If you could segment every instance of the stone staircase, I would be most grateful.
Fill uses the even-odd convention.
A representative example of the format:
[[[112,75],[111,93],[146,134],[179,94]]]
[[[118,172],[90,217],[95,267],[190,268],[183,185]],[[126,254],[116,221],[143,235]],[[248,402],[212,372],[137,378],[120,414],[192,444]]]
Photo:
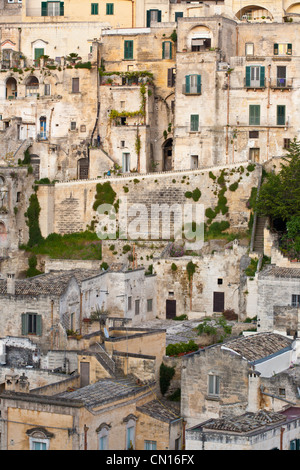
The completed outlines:
[[[267,219],[267,217],[259,217],[258,215],[256,222],[255,233],[253,247],[253,251],[258,253],[263,254],[264,250],[264,229]]]

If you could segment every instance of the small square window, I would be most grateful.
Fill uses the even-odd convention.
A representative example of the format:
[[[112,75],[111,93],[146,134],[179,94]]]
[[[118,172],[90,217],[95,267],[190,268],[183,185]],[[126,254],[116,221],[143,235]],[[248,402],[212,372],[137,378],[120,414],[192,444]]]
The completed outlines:
[[[151,312],[153,309],[153,299],[147,299],[147,312]]]
[[[70,125],[70,129],[71,131],[75,131],[76,129],[76,122],[71,122]]]
[[[254,139],[260,138],[259,137],[259,131],[255,131],[257,130],[253,131],[249,131],[249,138]]]
[[[217,283],[219,284],[217,285],[222,285],[223,283],[223,279],[222,278],[218,278]]]
[[[284,142],[283,147],[285,149],[289,149],[290,147],[290,143],[291,139],[287,138],[284,138]]]

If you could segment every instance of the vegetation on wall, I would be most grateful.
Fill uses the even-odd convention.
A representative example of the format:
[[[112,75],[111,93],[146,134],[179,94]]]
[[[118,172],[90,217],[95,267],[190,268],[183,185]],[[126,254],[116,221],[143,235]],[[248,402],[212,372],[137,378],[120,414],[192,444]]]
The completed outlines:
[[[36,193],[35,193],[30,196],[29,202],[29,206],[27,210],[24,214],[26,218],[26,223],[29,228],[29,236],[28,247],[32,247],[41,243],[43,240],[39,224],[39,215],[41,210],[38,199]]]
[[[170,383],[172,379],[175,374],[175,368],[173,367],[169,367],[162,363],[160,367],[160,390],[163,396],[168,391],[170,384]]]
[[[190,341],[186,343],[184,342],[169,344],[166,349],[166,355],[169,356],[175,356],[184,355],[191,352],[199,350],[198,349],[198,345],[192,340],[190,340]]]
[[[95,212],[100,205],[105,204],[113,205],[115,201],[116,195],[116,193],[111,186],[110,182],[108,181],[104,183],[98,183],[96,186],[96,190],[95,201],[93,205],[93,210],[94,208]],[[117,209],[117,205],[115,203],[115,209]]]

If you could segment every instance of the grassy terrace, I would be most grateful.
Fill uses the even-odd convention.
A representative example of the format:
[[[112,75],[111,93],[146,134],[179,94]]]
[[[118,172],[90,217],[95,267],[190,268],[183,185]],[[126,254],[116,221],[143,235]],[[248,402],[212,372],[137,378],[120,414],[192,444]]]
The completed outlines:
[[[100,241],[96,233],[86,231],[84,232],[61,235],[53,233],[32,247],[24,246],[22,248],[29,252],[36,255],[40,254],[47,255],[51,258],[56,259],[100,260],[102,259],[101,239]]]

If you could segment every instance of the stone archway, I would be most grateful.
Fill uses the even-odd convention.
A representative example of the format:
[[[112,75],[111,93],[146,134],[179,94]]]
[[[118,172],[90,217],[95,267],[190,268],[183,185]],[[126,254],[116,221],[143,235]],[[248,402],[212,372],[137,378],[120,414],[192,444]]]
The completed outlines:
[[[6,99],[15,99],[17,96],[17,82],[15,78],[13,77],[9,77],[6,81]]]

